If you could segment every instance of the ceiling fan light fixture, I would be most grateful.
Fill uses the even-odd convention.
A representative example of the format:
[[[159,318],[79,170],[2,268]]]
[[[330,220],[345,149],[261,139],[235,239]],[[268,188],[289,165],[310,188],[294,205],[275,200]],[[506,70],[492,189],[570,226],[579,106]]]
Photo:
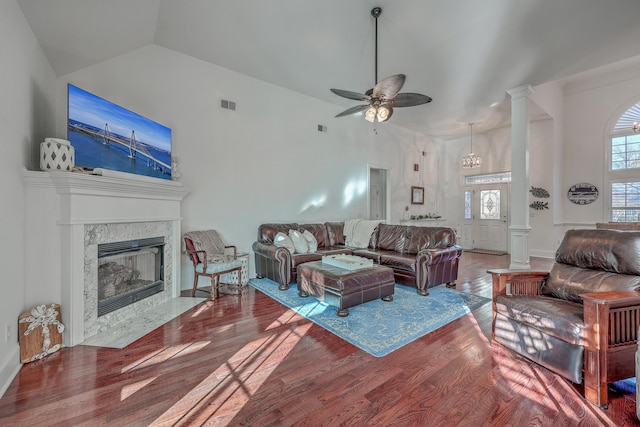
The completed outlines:
[[[372,106],[366,110],[364,118],[368,121],[373,123],[376,118],[377,114],[377,110],[376,107]]]
[[[383,122],[387,120],[392,116],[393,110],[390,106],[388,107],[384,105],[383,105],[378,108],[377,114],[377,118],[378,122]]]
[[[390,76],[378,82],[378,41],[377,20],[380,16],[382,11],[381,7],[376,7],[371,10],[371,15],[375,20],[375,57],[374,66],[375,86],[367,91],[363,94],[356,92],[339,89],[330,89],[330,91],[339,96],[354,100],[367,102],[367,104],[352,107],[336,115],[336,117],[341,117],[365,111],[364,118],[370,122],[384,122],[388,120],[393,113],[393,107],[408,107],[420,105],[428,103],[432,101],[432,97],[417,93],[399,93],[405,81],[406,77],[403,73]]]

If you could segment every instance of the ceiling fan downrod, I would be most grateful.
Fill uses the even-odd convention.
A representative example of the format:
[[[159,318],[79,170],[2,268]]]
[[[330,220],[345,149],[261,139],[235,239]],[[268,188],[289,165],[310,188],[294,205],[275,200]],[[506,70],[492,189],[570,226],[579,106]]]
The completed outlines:
[[[375,60],[374,58],[375,64],[374,63],[375,76],[374,85],[378,83],[378,18],[382,12],[382,7],[374,7],[371,11],[371,16],[373,16],[375,20]]]

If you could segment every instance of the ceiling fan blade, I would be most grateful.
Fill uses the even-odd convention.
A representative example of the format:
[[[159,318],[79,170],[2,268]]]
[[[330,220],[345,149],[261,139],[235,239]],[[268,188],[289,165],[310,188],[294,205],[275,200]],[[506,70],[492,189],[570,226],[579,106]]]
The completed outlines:
[[[393,99],[392,103],[394,107],[407,107],[420,105],[428,103],[432,101],[431,97],[422,94],[416,93],[399,93]]]
[[[398,74],[386,78],[378,82],[375,86],[373,90],[373,98],[383,98],[387,100],[393,99],[401,89],[405,81],[406,77],[404,74]]]
[[[333,93],[342,97],[343,97],[354,100],[364,101],[368,101],[370,100],[370,96],[363,94],[351,91],[349,91],[338,89],[330,89]]]
[[[363,104],[365,105],[360,105],[352,107],[342,112],[335,116],[336,117],[341,117],[353,114],[366,110],[371,106],[368,104]]]

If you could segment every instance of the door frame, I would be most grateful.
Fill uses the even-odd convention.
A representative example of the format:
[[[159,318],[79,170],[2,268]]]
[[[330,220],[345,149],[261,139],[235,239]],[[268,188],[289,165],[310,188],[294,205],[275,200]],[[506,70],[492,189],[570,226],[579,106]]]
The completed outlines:
[[[371,218],[371,187],[372,183],[371,174],[372,170],[380,171],[384,176],[385,184],[386,185],[380,186],[380,190],[383,191],[384,203],[384,212],[385,218],[381,220],[390,223],[391,221],[391,206],[390,195],[391,181],[390,183],[391,170],[386,168],[370,164],[367,164],[367,193],[366,197],[367,209],[367,218]]]
[[[461,245],[464,249],[471,250],[475,249],[475,244],[476,236],[474,236],[474,231],[477,227],[477,221],[482,221],[478,218],[474,218],[477,211],[476,203],[479,191],[492,186],[501,189],[501,216],[504,217],[506,213],[505,230],[505,244],[506,252],[510,254],[510,233],[509,228],[510,224],[511,184],[510,182],[496,182],[494,183],[470,184],[462,186],[462,211],[461,230]],[[471,219],[464,218],[464,210],[465,206],[464,196],[466,191],[472,191],[471,204]],[[502,200],[506,201],[507,209],[503,209]]]

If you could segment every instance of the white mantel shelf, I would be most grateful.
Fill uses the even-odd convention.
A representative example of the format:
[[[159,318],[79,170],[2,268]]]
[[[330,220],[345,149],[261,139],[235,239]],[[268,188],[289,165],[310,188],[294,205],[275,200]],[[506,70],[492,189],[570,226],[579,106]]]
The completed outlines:
[[[145,177],[122,173],[112,172],[112,175],[95,175],[84,173],[53,171],[45,172],[24,170],[24,177],[26,185],[31,186],[54,187],[58,194],[88,195],[97,196],[110,196],[174,200],[182,200],[190,191],[184,188],[180,182]]]
[[[112,172],[114,176],[102,176],[89,174],[57,171],[42,172],[25,170],[23,175],[27,191],[42,197],[54,192],[61,200],[59,217],[57,219],[57,224],[88,224],[159,221],[180,219],[180,203],[190,190],[183,187],[180,182],[151,178],[116,172]],[[34,202],[33,206],[37,206],[37,198]]]
[[[38,268],[27,268],[25,279],[25,298],[26,310],[41,304],[60,303],[62,318],[65,325],[64,344],[72,346],[83,342],[86,337],[84,327],[92,322],[86,318],[91,311],[85,310],[87,283],[93,283],[85,273],[85,266],[94,264],[86,258],[85,248],[116,237],[118,233],[136,238],[153,237],[162,230],[165,234],[165,270],[166,286],[163,298],[174,298],[179,296],[181,229],[181,201],[191,192],[179,182],[110,171],[100,175],[73,172],[53,171],[22,171],[26,192],[26,256],[29,264]],[[118,315],[118,311],[112,313],[115,319]]]

